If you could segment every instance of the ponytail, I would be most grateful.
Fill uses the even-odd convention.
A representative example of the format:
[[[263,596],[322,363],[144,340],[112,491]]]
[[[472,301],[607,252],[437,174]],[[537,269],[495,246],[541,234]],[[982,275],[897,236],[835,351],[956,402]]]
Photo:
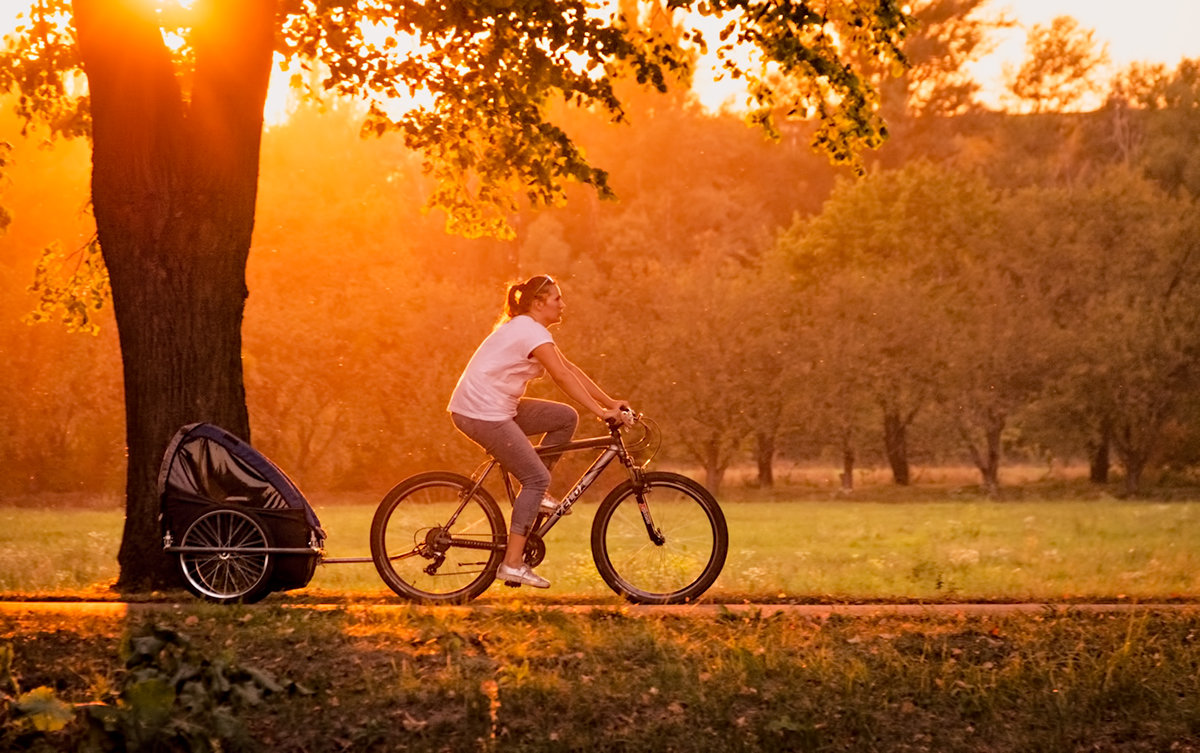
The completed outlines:
[[[504,313],[507,318],[512,318],[524,312],[520,309],[522,284],[511,284],[508,289]]]
[[[523,283],[510,284],[507,292],[503,318],[508,319],[527,313],[535,302],[549,294],[551,285],[556,284],[553,278],[548,275],[536,275]]]

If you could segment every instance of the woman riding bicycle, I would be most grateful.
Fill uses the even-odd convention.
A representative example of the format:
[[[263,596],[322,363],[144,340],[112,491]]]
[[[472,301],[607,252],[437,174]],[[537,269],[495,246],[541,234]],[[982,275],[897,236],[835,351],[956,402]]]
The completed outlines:
[[[628,404],[610,397],[581,369],[566,358],[556,346],[548,327],[560,323],[565,306],[558,284],[548,275],[537,275],[522,283],[509,285],[502,321],[477,349],[458,380],[448,406],[455,427],[495,458],[522,486],[514,505],[504,560],[497,569],[497,578],[508,583],[547,588],[551,584],[524,563],[524,547],[541,505],[551,512],[558,504],[547,496],[551,469],[557,458],[539,456],[528,437],[541,434],[546,446],[570,441],[578,424],[578,412],[567,404],[523,397],[529,381],[548,373],[561,390],[604,421],[629,421]]]

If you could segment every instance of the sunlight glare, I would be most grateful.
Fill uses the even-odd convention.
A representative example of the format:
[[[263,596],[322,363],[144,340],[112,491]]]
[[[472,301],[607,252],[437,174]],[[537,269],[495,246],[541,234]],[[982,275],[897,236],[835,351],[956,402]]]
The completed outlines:
[[[693,77],[693,92],[700,104],[707,110],[714,113],[724,110],[743,111],[748,103],[749,93],[744,79],[732,77],[725,69],[716,52],[717,44],[710,43],[706,53],[697,54]],[[725,24],[722,18],[689,13],[685,18],[687,24],[700,30],[706,40],[716,40]],[[737,63],[746,69],[757,56],[753,49],[739,50]]]
[[[274,55],[267,96],[264,108],[264,127],[283,125],[288,119],[293,108],[294,101],[290,84],[291,76],[290,71],[283,67],[285,57],[277,51]]]
[[[301,95],[293,89],[293,79],[296,73],[281,54],[276,53],[274,59],[264,114],[264,125],[268,127],[281,125],[287,122]],[[420,46],[416,35],[402,33],[384,22],[363,23],[363,38],[366,43],[386,53],[393,62],[398,62],[417,52]],[[408,92],[400,91],[396,95],[378,104],[389,118],[396,120],[417,107],[431,105],[434,97],[417,81]],[[310,72],[301,74],[310,78],[309,84],[315,83]]]
[[[400,32],[390,25],[379,21],[363,25],[363,35],[366,42],[388,53],[393,60],[401,60],[417,53],[421,47],[419,37],[414,34]],[[411,84],[408,93],[399,93],[386,102],[382,103],[382,108],[389,118],[396,120],[408,112],[422,106],[431,106],[434,99],[431,93],[419,82]]]
[[[183,49],[187,42],[186,38],[176,31],[169,31],[163,28],[162,33],[163,41],[167,48],[176,53]]]

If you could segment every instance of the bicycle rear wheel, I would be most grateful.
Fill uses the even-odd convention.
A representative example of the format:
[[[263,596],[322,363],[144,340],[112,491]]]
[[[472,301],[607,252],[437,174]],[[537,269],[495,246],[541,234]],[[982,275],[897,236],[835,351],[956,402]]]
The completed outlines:
[[[383,581],[401,597],[422,603],[464,603],[483,593],[493,582],[507,537],[503,515],[490,494],[481,488],[466,500],[473,484],[467,477],[448,472],[429,472],[410,477],[392,489],[378,507],[371,526],[370,541],[373,562]]]
[[[723,568],[728,548],[728,533],[725,519],[717,502],[703,486],[682,475],[666,472],[645,473],[642,495],[651,521],[648,525],[639,506],[638,495],[632,481],[626,481],[613,490],[600,505],[592,525],[591,544],[594,561],[601,577],[615,592],[636,603],[651,604],[677,604],[696,600],[713,584]]]

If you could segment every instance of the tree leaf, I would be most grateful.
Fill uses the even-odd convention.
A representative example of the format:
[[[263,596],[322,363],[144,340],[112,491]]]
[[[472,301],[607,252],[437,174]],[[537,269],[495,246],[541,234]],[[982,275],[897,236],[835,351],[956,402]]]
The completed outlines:
[[[71,705],[59,699],[50,687],[41,686],[19,696],[14,706],[20,714],[28,718],[36,729],[43,732],[52,732],[60,730],[74,719],[74,710]]]
[[[176,693],[172,685],[157,676],[133,684],[125,689],[122,697],[130,707],[135,710],[145,723],[156,726],[163,724],[170,718],[175,703]]]

